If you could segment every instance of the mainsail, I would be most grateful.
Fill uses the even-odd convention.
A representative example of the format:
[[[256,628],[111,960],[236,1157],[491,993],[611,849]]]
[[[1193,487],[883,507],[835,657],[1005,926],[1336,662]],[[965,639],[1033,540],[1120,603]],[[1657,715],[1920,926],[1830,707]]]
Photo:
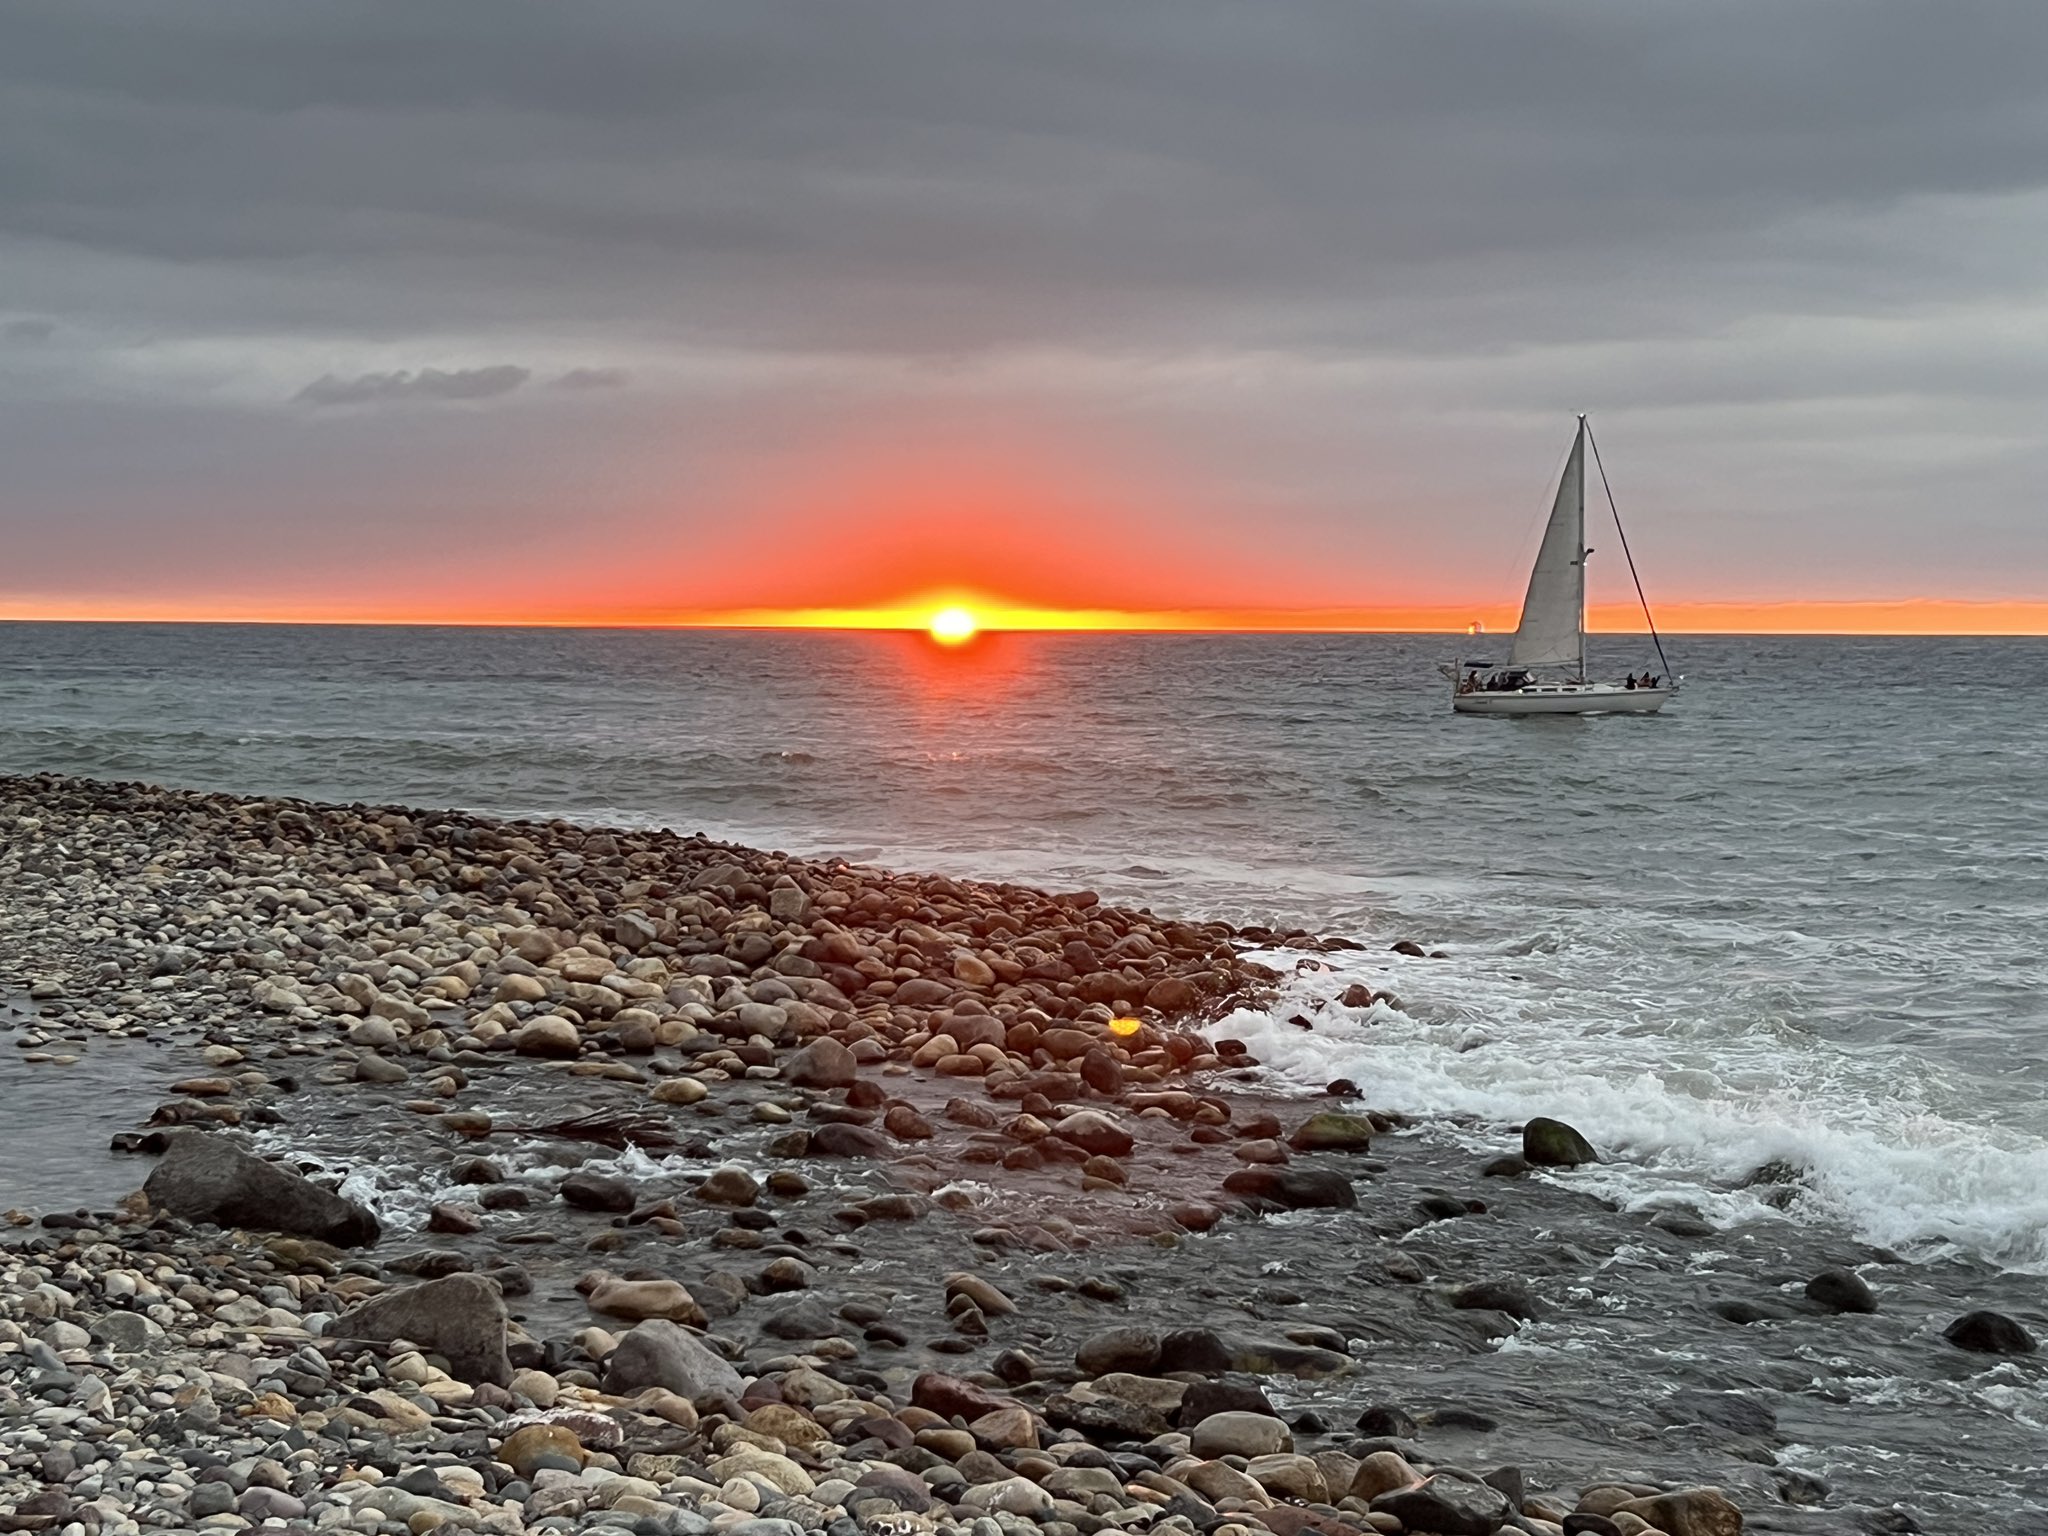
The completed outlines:
[[[1584,538],[1583,468],[1586,431],[1583,417],[1559,484],[1556,497],[1531,576],[1511,652],[1511,665],[1521,669],[1564,666],[1583,670]]]

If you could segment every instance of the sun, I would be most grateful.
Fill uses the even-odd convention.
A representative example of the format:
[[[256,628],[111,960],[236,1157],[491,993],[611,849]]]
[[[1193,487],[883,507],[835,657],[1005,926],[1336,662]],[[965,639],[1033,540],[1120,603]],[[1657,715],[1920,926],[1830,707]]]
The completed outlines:
[[[975,614],[963,607],[951,606],[934,613],[929,622],[928,629],[933,639],[944,645],[960,645],[973,638],[979,627]]]

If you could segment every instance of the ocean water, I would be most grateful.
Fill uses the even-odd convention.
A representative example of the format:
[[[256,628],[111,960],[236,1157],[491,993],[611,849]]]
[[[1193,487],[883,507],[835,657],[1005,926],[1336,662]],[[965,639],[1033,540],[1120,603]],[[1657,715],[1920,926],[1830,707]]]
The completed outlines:
[[[212,788],[671,825],[766,846],[1096,890],[1168,913],[1304,925],[1354,936],[1368,947],[1335,970],[1304,956],[1280,1008],[1224,1024],[1303,1088],[1344,1075],[1386,1108],[1510,1121],[1545,1112],[1577,1122],[1620,1158],[1596,1176],[1624,1206],[1680,1202],[1726,1217],[1753,1206],[1741,1177],[1771,1159],[1808,1169],[1799,1215],[1915,1257],[1972,1256],[2013,1271],[2048,1269],[2048,721],[2022,701],[2048,696],[2048,641],[1678,637],[1668,647],[1688,686],[1662,716],[1498,721],[1453,717],[1436,665],[1456,643],[1441,637],[996,635],[951,652],[908,635],[17,624],[0,626],[0,771],[54,770]],[[1332,1001],[1355,979],[1395,993],[1400,1006],[1348,1011]],[[1596,640],[1616,670],[1648,659],[1642,640]],[[1404,937],[1448,956],[1411,960],[1388,949]]]

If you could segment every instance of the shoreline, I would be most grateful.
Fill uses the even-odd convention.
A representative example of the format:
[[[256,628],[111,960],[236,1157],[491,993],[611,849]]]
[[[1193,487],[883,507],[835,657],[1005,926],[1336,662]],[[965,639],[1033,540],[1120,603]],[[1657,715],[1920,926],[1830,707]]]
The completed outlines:
[[[1285,1400],[1361,1373],[1355,1333],[1399,1328],[1475,1356],[1543,1313],[1528,1287],[1487,1275],[1428,1305],[1390,1246],[1368,1310],[1342,1327],[1155,1327],[1122,1282],[1069,1269],[1258,1234],[1261,1212],[1350,1210],[1361,1181],[1414,1182],[1423,1221],[1460,1226],[1427,1190],[1442,1168],[1386,1160],[1400,1125],[1340,1092],[1324,1105],[1261,1095],[1254,1063],[1197,1030],[1278,980],[1239,946],[1357,947],[1308,935],[1175,922],[1093,898],[800,859],[677,834],[177,791],[47,776],[0,780],[1,963],[41,1012],[37,1070],[68,1072],[136,1037],[168,1043],[192,1068],[132,1133],[155,1195],[112,1218],[54,1214],[0,1257],[0,1359],[32,1367],[30,1397],[213,1460],[183,1482],[170,1462],[28,1446],[8,1461],[6,1493],[44,1525],[384,1530],[573,1528],[781,1536],[793,1529],[1018,1531],[1199,1530],[1239,1536],[1443,1529],[1716,1532],[1741,1528],[1728,1497],[1584,1463],[1566,1494],[1502,1465],[1424,1450],[1423,1429],[1457,1444],[1456,1414],[1419,1423],[1391,1407],[1349,1431]],[[299,1180],[231,1209],[188,1162],[222,1161],[240,1131],[384,1206],[382,1242],[360,1247],[366,1209]],[[361,1307],[411,1310],[381,1331],[427,1349],[340,1344]],[[848,1292],[879,1266],[934,1324]],[[209,1237],[207,1216],[298,1235]],[[221,1367],[235,1341],[262,1357],[249,1381]],[[1528,1186],[1517,1198],[1586,1205],[1586,1197]]]

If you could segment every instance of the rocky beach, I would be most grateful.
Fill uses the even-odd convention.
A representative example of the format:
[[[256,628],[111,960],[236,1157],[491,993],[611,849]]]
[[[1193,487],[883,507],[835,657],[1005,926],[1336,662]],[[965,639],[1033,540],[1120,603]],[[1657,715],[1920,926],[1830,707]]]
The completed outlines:
[[[1572,1181],[1600,1158],[1598,1126],[1421,1124],[1376,1108],[1370,1083],[1332,1082],[1319,1100],[1274,1096],[1228,1020],[1274,1002],[1297,968],[1357,944],[1303,932],[1170,920],[1077,893],[890,872],[655,831],[209,794],[45,776],[0,780],[0,992],[18,1124],[47,1082],[122,1125],[12,1190],[0,1264],[0,1530],[564,1531],[791,1536],[800,1531],[1015,1533],[1587,1533],[1918,1530],[1906,1489],[1844,1497],[1802,1464],[1795,1427],[1824,1355],[1904,1349],[1949,1378],[2031,1355],[2030,1292],[1962,1262],[1931,1272],[1845,1238],[1727,1231],[1681,1211],[1625,1215]],[[1599,1412],[1600,1383],[1642,1362],[1535,1358],[1524,1338],[1578,1312],[1647,1317],[1630,1271],[1691,1285],[1700,1326],[1792,1341],[1726,1380],[1673,1382],[1652,1425]],[[1325,1005],[1363,1013],[1392,1000],[1355,983]],[[1796,1196],[1799,1170],[1760,1168],[1757,1183]]]

